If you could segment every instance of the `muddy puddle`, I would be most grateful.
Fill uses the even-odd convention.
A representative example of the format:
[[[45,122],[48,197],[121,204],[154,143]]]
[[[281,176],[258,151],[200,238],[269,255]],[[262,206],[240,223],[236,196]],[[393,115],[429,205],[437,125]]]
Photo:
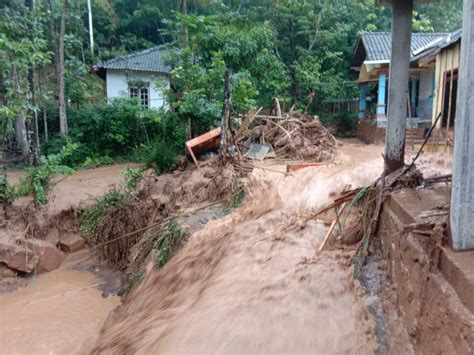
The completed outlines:
[[[111,311],[120,304],[120,297],[107,293],[113,279],[106,280],[107,271],[100,266],[94,265],[88,251],[84,251],[69,256],[60,268],[54,271],[32,277],[26,287],[16,291],[0,295],[0,308],[1,312],[0,329],[0,354],[67,354],[78,353],[85,342],[96,336]]]

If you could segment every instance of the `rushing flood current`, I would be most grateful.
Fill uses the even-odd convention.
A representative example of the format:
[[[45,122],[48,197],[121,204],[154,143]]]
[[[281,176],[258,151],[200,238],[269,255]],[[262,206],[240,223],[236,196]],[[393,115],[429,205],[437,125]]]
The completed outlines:
[[[247,201],[239,208],[223,219],[211,222],[202,230],[192,235],[186,245],[161,270],[152,270],[119,311],[113,320],[102,329],[100,337],[88,350],[94,353],[288,353],[372,353],[375,348],[372,320],[366,309],[360,289],[354,281],[349,266],[353,250],[337,250],[314,255],[327,229],[322,223],[311,223],[303,228],[300,216],[305,211],[319,208],[330,200],[331,194],[341,191],[348,183],[355,187],[371,182],[380,174],[382,166],[381,147],[376,148],[352,143],[342,150],[339,164],[305,170],[288,177],[257,168],[249,179]]]
[[[37,277],[36,281],[24,289],[0,296],[0,353],[164,353],[372,353],[375,348],[373,322],[364,303],[364,297],[353,278],[349,266],[353,250],[334,250],[318,255],[314,254],[327,229],[322,223],[301,224],[301,216],[324,205],[338,192],[348,185],[354,188],[371,182],[380,175],[382,168],[381,146],[368,146],[347,140],[342,147],[338,164],[304,170],[289,176],[256,169],[249,180],[247,202],[224,219],[209,222],[204,229],[192,235],[187,243],[162,269],[149,271],[144,280],[110,322],[103,326],[109,312],[119,304],[119,298],[110,296],[105,299],[97,285],[102,282],[92,273],[76,271],[66,265],[55,271]],[[421,159],[421,164],[427,171],[449,169],[449,159],[427,156]]]

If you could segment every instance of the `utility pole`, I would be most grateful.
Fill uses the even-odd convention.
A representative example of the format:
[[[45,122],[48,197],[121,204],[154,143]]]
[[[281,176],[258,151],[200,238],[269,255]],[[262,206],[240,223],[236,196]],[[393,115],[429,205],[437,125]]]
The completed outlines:
[[[92,55],[93,57],[94,53],[94,41],[93,28],[92,13],[91,4],[91,0],[87,0],[88,14],[89,31],[90,43],[90,47]]]
[[[464,0],[462,36],[461,43],[461,54],[455,126],[454,153],[454,158],[452,182],[450,222],[453,246],[453,250],[469,250],[474,249],[474,95],[474,72],[471,67],[474,62],[474,0]]]
[[[389,92],[385,150],[385,172],[388,174],[404,166],[405,137],[406,125],[406,106],[408,95],[409,69],[410,64],[411,46],[412,23],[414,0],[397,1],[392,1],[392,29],[390,70],[389,79]]]

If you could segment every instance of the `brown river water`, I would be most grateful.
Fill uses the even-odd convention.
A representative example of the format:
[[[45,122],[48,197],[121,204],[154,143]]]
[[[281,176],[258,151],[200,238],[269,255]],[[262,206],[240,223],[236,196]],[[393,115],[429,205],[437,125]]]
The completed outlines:
[[[24,289],[0,296],[0,353],[36,354],[107,353],[122,354],[137,353],[144,354],[169,352],[180,353],[372,353],[376,347],[372,318],[364,303],[364,296],[357,282],[353,280],[348,264],[354,250],[328,250],[319,255],[314,254],[328,228],[323,223],[314,222],[302,227],[301,215],[324,205],[336,193],[348,185],[355,187],[372,182],[382,170],[381,146],[365,146],[354,141],[345,141],[336,164],[303,170],[288,177],[256,168],[249,181],[247,202],[224,219],[209,222],[204,229],[193,234],[185,246],[160,270],[150,269],[141,285],[136,289],[110,322],[104,323],[110,313],[120,302],[117,296],[104,298],[100,289],[101,280],[94,273],[79,271],[67,262],[58,270],[39,276]],[[424,162],[428,170],[437,164],[443,167],[449,165],[443,160],[426,158]]]
[[[101,287],[105,282],[93,272],[89,272],[90,260],[87,250],[68,257],[60,268],[51,272],[39,275],[30,281],[28,286],[14,292],[0,295],[0,354],[65,354],[78,353],[84,341],[94,338],[112,309],[119,305],[120,301],[119,297],[110,295],[105,299],[102,295]],[[82,263],[83,271],[73,269],[78,263]]]
[[[371,182],[379,175],[382,167],[381,147],[367,146],[350,142],[342,147],[338,163],[322,167],[307,169],[288,177],[257,168],[249,179],[247,201],[231,214],[220,220],[209,222],[204,229],[192,235],[186,245],[161,270],[151,270],[112,321],[103,328],[98,338],[87,351],[94,353],[284,353],[372,353],[376,347],[372,319],[365,306],[361,289],[353,278],[349,265],[353,250],[331,250],[315,256],[315,251],[323,239],[327,227],[321,223],[311,223],[303,228],[300,217],[303,212],[321,207],[336,193],[349,184],[355,187]]]

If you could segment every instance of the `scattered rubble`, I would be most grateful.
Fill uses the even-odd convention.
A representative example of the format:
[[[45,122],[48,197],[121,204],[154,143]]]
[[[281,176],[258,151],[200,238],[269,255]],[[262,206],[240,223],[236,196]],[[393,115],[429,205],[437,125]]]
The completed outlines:
[[[35,210],[34,207],[20,208],[11,207],[9,219],[5,221],[5,233],[0,233],[0,263],[22,276],[47,272],[57,269],[61,264],[63,257],[62,251],[69,253],[82,249],[85,245],[85,241],[77,235],[77,229],[74,225],[73,214],[70,210],[64,211],[57,215],[49,216],[46,210]]]
[[[235,134],[229,137],[229,154],[240,159],[259,160],[274,158],[281,160],[302,160],[308,162],[332,161],[335,156],[337,145],[336,139],[320,122],[317,116],[310,116],[296,112],[283,113],[278,116],[264,115],[258,115],[261,109],[255,112],[250,110]],[[203,161],[214,154],[220,147],[221,128],[217,128],[186,142],[186,150],[199,168]]]
[[[260,152],[260,148],[265,147],[265,153],[264,158],[292,159],[297,159],[314,162],[327,161],[333,160],[336,151],[337,143],[334,137],[320,122],[317,116],[312,117],[295,112],[291,112],[283,116],[272,116],[256,115],[249,127],[240,133],[236,138],[236,142],[240,150],[245,153],[248,158],[262,160]],[[260,147],[255,145],[259,143]]]

